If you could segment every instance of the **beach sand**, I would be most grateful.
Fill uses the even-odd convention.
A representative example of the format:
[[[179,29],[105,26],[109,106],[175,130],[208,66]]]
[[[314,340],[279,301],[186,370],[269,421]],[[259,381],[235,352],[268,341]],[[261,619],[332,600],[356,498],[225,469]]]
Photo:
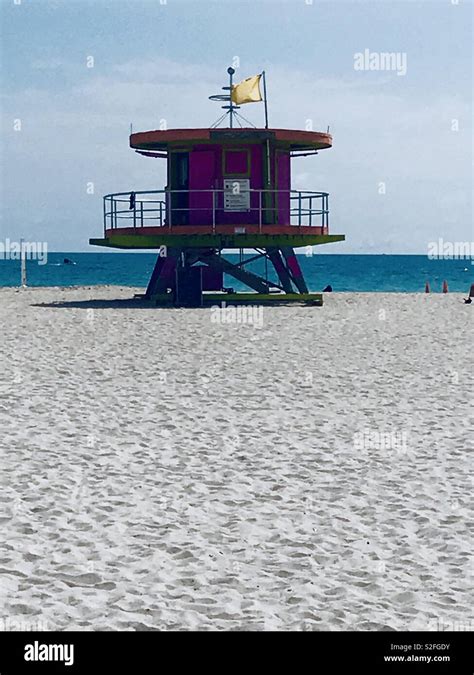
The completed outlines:
[[[0,510],[0,619],[7,630],[15,623],[54,630],[244,629],[353,630],[473,629],[470,566],[470,419],[474,397],[472,359],[473,306],[463,305],[460,294],[327,294],[324,307],[263,307],[262,327],[247,323],[216,323],[209,309],[163,309],[140,307],[110,300],[131,298],[135,289],[93,287],[70,289],[0,289],[1,346],[0,421],[2,438]]]

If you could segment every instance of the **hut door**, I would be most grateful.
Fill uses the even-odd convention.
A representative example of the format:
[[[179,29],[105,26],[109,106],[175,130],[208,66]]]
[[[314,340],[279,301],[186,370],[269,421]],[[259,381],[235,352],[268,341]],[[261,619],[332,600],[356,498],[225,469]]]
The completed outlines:
[[[212,150],[195,150],[190,155],[190,192],[189,194],[190,224],[201,225],[212,225],[213,221],[213,193],[215,178],[215,152]]]
[[[278,192],[277,221],[279,225],[290,225],[290,156],[288,152],[277,151],[276,155],[277,161],[277,188]]]
[[[181,152],[171,152],[170,167],[171,208],[171,219],[172,225],[179,225],[188,224],[189,220],[189,152]]]

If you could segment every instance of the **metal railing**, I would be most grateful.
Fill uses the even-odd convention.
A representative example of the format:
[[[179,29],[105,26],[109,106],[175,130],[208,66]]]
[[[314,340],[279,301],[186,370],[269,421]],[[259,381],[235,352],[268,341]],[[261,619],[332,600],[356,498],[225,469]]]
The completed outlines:
[[[287,190],[265,190],[251,189],[241,190],[237,195],[248,202],[242,206],[230,206],[225,204],[225,196],[229,199],[230,191],[223,189],[193,190],[165,190],[137,191],[110,194],[103,197],[104,208],[103,212],[104,230],[123,228],[164,227],[186,224],[207,225],[215,228],[216,224],[227,224],[228,220],[222,214],[239,213],[254,213],[258,216],[247,224],[262,227],[272,225],[315,226],[327,231],[329,224],[329,216],[328,193],[322,192]],[[191,195],[200,205],[189,205]]]

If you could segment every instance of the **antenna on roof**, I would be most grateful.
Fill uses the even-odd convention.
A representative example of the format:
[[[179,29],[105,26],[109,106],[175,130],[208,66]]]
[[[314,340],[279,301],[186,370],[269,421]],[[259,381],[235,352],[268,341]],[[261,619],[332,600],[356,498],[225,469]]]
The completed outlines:
[[[252,127],[256,128],[254,124],[237,112],[237,110],[240,110],[240,106],[234,103],[232,99],[232,92],[234,88],[233,81],[233,76],[235,73],[235,68],[230,67],[226,70],[229,75],[229,86],[222,87],[223,90],[230,93],[209,96],[209,99],[213,101],[223,102],[227,104],[222,106],[225,111],[218,120],[215,121],[211,126],[211,128],[216,128],[229,115],[230,128],[234,128],[234,119],[238,122],[239,126],[242,127],[240,120],[242,120]]]
[[[235,114],[237,116],[236,110],[241,108],[232,102],[233,76],[235,73],[235,68],[230,67],[226,70],[229,75],[229,86],[222,87],[222,89],[229,92],[228,94],[219,94],[210,96],[209,99],[213,101],[225,102],[229,105],[220,106],[227,111],[211,126],[217,126],[228,114],[230,118],[230,128],[233,128],[234,116]]]

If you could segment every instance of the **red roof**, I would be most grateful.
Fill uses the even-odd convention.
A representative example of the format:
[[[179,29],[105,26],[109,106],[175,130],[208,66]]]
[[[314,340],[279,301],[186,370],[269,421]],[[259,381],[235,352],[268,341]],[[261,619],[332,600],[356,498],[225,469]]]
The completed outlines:
[[[225,144],[262,142],[268,139],[279,145],[286,147],[292,150],[317,149],[315,150],[330,148],[332,144],[332,136],[328,133],[286,129],[236,128],[202,128],[198,129],[182,129],[156,130],[134,133],[130,137],[130,147],[142,150],[167,150],[170,146],[191,145],[202,143],[216,143]]]

